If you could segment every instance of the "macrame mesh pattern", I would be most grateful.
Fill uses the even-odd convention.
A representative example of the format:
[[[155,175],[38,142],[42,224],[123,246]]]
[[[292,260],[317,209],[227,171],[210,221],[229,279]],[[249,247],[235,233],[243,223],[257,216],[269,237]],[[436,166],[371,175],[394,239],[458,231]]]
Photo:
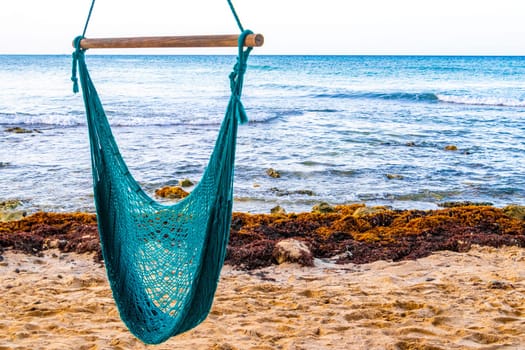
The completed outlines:
[[[120,154],[101,103],[86,67],[83,52],[79,52],[77,58],[89,129],[96,208],[103,255],[111,287],[122,319],[133,334],[146,343],[158,343],[196,326],[205,319],[211,307],[226,252],[232,208],[233,166],[238,122],[245,114],[239,98],[231,98],[215,147],[204,175],[192,193],[182,201],[172,206],[161,205],[150,198],[132,177]]]

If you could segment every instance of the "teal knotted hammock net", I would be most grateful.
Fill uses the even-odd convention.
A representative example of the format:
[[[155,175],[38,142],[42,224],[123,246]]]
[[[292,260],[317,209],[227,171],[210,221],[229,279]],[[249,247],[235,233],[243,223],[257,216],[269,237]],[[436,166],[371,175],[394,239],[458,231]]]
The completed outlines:
[[[133,334],[146,343],[160,343],[172,336],[193,328],[205,319],[210,310],[225,256],[228,241],[232,209],[232,193],[236,139],[238,124],[247,120],[241,100],[244,73],[251,48],[243,49],[244,38],[251,31],[244,31],[239,38],[239,53],[233,71],[230,75],[231,95],[215,146],[203,177],[189,196],[176,204],[168,206],[157,203],[144,192],[130,173],[120,153],[101,102],[87,68],[84,50],[80,48],[80,37],[76,39],[76,50],[74,54],[73,80],[76,86],[77,66],[85,105],[91,150],[92,170],[95,200],[102,251],[111,288],[122,319]]]

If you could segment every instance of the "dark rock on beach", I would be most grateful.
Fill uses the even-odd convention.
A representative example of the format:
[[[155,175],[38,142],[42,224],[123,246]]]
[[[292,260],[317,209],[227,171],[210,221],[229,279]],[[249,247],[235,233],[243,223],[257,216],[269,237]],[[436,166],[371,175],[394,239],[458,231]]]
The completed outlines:
[[[297,263],[303,266],[314,266],[314,259],[312,254],[306,243],[293,238],[291,239],[285,239],[280,241],[276,243],[272,256],[278,264],[287,263]]]

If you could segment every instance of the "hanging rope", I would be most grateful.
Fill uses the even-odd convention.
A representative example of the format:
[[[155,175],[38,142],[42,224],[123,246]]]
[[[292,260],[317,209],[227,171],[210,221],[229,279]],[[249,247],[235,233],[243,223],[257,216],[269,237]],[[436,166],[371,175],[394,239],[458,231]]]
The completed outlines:
[[[91,4],[90,10],[89,10],[87,18],[85,24],[82,34],[82,37],[84,37],[87,30],[88,25],[91,17],[95,2],[95,0],[93,0]]]
[[[83,38],[83,36],[79,36],[74,39],[73,43],[74,43],[75,50],[72,55],[73,60],[72,65],[72,74],[71,79],[73,83],[73,93],[76,93],[75,94],[79,92],[79,86],[78,82],[77,73],[78,62],[81,57],[84,53],[85,50],[81,49],[80,44],[80,42]]]
[[[227,1],[229,5],[233,15],[241,32],[244,32],[244,29],[242,25],[234,7],[231,1],[232,0],[227,0]]]
[[[78,61],[80,57],[86,49],[81,48],[80,41],[84,39],[89,24],[96,0],[92,0],[90,8],[85,23],[84,28],[81,35],[74,39],[74,44],[75,50],[73,54],[73,58],[72,73],[71,79],[73,83],[73,92],[78,94],[79,90],[77,72]],[[231,0],[226,0],[229,6],[232,14],[241,32],[239,39],[245,40],[247,34],[254,34],[250,30],[245,30],[241,22],[233,4]],[[239,41],[240,48],[241,52],[239,52],[238,61],[240,57],[248,56],[252,48],[246,50],[245,52],[242,52],[242,44],[244,41]],[[244,71],[245,69],[242,59],[238,62],[237,67],[240,71]],[[235,72],[234,75],[238,75]]]
[[[244,28],[238,16],[234,6],[231,0],[227,0],[227,2],[229,6],[233,16],[241,32],[244,32]],[[84,27],[82,34],[82,37],[84,37],[86,33],[90,20],[93,10],[95,4],[95,0],[93,0],[90,7],[86,21]]]
[[[79,90],[77,72],[78,61],[84,50],[80,49],[80,42],[85,36],[87,29],[93,10],[95,4],[95,0],[93,0],[91,4],[82,34],[74,39],[74,44],[75,50],[73,53],[72,74],[71,79],[73,83],[73,92],[78,94]]]

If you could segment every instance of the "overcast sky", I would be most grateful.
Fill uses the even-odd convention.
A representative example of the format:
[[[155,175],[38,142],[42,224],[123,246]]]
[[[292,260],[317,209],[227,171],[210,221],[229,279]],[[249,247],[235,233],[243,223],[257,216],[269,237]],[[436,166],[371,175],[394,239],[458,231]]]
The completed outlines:
[[[233,0],[245,27],[265,35],[265,46],[255,51],[260,54],[399,54],[488,55],[525,55],[525,0],[442,0],[436,1],[410,0]],[[225,0],[97,0],[86,37],[232,33],[237,33],[237,28]],[[0,54],[30,53],[35,54],[62,54],[71,52],[71,40],[81,33],[91,0],[0,0]],[[209,50],[209,49],[179,50],[170,49],[149,51],[155,53],[228,53],[230,49]]]

